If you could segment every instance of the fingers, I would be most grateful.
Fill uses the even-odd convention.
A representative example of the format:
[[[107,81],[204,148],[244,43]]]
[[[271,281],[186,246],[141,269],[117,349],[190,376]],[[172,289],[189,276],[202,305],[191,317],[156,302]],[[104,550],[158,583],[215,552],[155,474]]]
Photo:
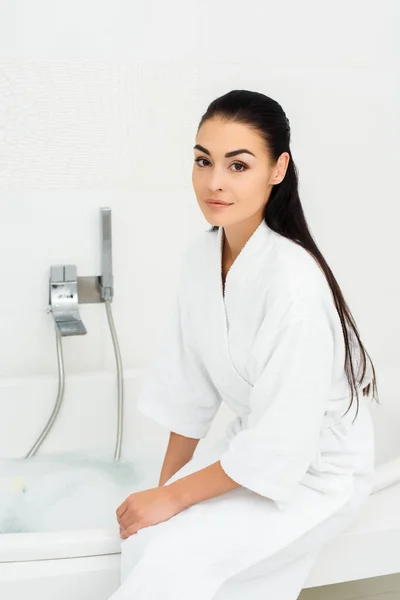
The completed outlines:
[[[139,523],[133,523],[133,524],[128,527],[128,528],[120,530],[120,535],[121,539],[126,539],[137,532],[142,527],[139,527]]]
[[[138,532],[140,530],[150,525],[148,524],[147,524],[143,521],[136,521],[132,519],[132,520],[128,522],[124,527],[124,525],[120,525],[120,537],[121,539],[125,539]]]
[[[117,510],[117,520],[120,526],[124,531],[130,526],[137,520],[138,516],[132,508],[127,505],[123,511]],[[118,514],[120,515],[118,518]]]
[[[129,502],[130,496],[128,496],[124,502],[117,508],[116,513],[117,520],[120,524],[121,521],[121,518],[123,518],[125,514],[129,507]]]
[[[135,529],[135,525],[131,525],[130,527],[126,528],[120,526],[120,538],[122,539],[126,539],[135,533],[136,533],[137,529],[136,527]]]
[[[117,509],[116,514],[118,522],[119,522],[121,518],[124,514],[126,511],[128,507],[128,499],[126,499]]]
[[[134,515],[130,514],[126,514],[120,521],[119,523],[123,530],[126,530],[135,523],[136,520]]]

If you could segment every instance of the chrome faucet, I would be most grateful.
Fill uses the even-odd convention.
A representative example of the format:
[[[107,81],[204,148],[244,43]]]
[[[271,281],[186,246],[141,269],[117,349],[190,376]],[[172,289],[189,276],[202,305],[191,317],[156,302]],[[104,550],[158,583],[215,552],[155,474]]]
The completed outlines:
[[[119,461],[121,456],[123,424],[124,394],[123,370],[121,356],[111,308],[114,292],[112,261],[112,244],[111,209],[104,206],[101,210],[101,275],[77,277],[77,265],[55,265],[50,267],[49,290],[49,305],[47,312],[52,313],[55,323],[58,370],[59,380],[58,393],[54,409],[43,431],[25,458],[29,458],[33,456],[46,438],[56,419],[63,401],[65,384],[64,362],[62,347],[62,336],[83,335],[87,333],[86,329],[82,322],[79,312],[78,297],[79,292],[79,303],[104,303],[115,353],[117,368],[118,402],[117,415],[117,437],[115,453],[115,460]]]
[[[56,326],[61,336],[84,335],[87,331],[80,317],[78,306],[78,286],[77,269],[76,265],[57,265],[51,267],[50,271],[49,290],[49,312],[52,312]]]

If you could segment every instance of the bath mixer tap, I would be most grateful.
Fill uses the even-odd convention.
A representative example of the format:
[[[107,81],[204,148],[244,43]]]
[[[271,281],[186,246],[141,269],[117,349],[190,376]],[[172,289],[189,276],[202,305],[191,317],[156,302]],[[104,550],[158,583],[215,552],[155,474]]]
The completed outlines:
[[[57,265],[51,267],[50,271],[49,290],[49,302],[56,326],[61,336],[84,335],[87,331],[81,319],[78,308],[77,277],[77,269],[76,265]]]

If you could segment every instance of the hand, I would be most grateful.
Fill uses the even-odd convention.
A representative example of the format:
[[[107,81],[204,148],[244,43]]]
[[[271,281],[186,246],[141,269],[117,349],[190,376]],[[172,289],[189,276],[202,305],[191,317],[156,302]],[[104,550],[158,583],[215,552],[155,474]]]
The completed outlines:
[[[120,536],[123,540],[129,537],[140,529],[160,523],[169,519],[181,511],[183,507],[177,500],[177,499],[166,486],[153,488],[131,494],[127,498],[118,508],[116,512],[117,520],[120,526]]]

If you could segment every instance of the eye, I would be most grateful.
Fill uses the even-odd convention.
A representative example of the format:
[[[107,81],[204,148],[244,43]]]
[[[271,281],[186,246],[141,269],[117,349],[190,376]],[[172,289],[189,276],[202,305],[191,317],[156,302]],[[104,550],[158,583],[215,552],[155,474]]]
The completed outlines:
[[[248,166],[243,163],[235,161],[231,166],[236,165],[237,165],[242,168],[240,170],[234,169],[234,172],[242,172],[246,170],[247,170]],[[207,161],[205,162],[209,164],[211,163],[207,160],[209,159],[201,158],[200,157],[194,160],[195,164],[196,162],[202,169],[203,167],[208,165],[202,165],[201,166],[200,161]]]
[[[238,166],[243,167],[243,169],[239,171],[235,169],[234,172],[241,172],[245,171],[248,167],[244,164],[239,162],[235,162],[230,166],[236,165],[240,165]]]
[[[205,160],[206,162],[210,162],[207,159],[203,158],[196,158],[194,162],[198,164],[200,167],[204,167],[198,163],[200,163],[200,161]]]

